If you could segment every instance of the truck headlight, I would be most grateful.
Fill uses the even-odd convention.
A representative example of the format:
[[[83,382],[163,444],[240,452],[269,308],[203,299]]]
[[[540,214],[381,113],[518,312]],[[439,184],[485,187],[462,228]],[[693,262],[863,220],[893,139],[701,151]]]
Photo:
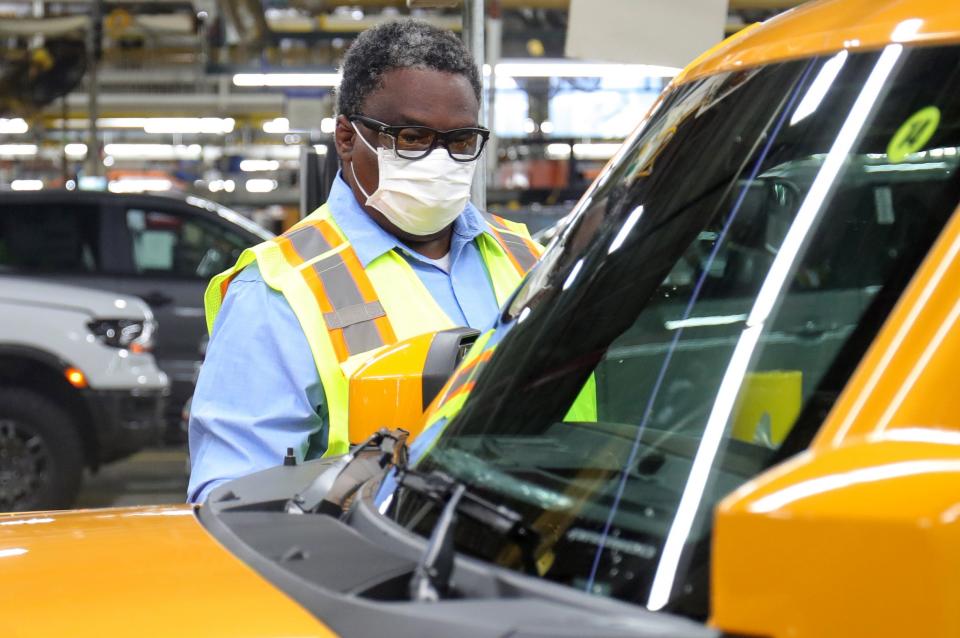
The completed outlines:
[[[112,347],[128,349],[137,353],[151,351],[153,344],[154,323],[150,321],[144,321],[124,319],[99,319],[87,324],[91,332],[103,343]]]

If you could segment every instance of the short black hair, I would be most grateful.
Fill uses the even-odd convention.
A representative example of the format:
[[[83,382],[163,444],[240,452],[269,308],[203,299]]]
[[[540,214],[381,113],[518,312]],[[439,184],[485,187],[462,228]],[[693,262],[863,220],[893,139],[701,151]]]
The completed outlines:
[[[362,104],[369,95],[382,86],[382,77],[388,71],[405,68],[428,69],[463,75],[469,80],[479,104],[481,97],[481,86],[479,74],[473,58],[461,40],[453,33],[420,20],[406,19],[380,24],[361,33],[352,44],[344,58],[341,71],[342,77],[337,93],[337,114],[350,116],[361,112]]]

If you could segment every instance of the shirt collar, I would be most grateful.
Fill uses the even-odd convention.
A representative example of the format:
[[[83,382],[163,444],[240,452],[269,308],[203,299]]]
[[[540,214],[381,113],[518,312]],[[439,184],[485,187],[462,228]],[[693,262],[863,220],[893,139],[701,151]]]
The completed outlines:
[[[391,250],[397,249],[417,260],[431,263],[426,258],[406,246],[398,239],[383,229],[365,212],[340,173],[338,173],[332,185],[327,201],[332,217],[351,245],[364,268],[368,266],[370,262]],[[490,232],[488,224],[473,204],[468,202],[464,210],[454,221],[450,255],[453,262],[465,244],[473,240],[482,233]]]

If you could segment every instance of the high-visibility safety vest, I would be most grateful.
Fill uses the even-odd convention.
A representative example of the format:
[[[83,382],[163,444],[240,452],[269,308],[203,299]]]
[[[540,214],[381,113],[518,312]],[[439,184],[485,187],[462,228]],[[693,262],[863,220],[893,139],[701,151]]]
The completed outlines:
[[[441,422],[448,422],[459,413],[472,391],[481,372],[491,358],[497,346],[491,343],[491,337],[495,336],[492,329],[478,337],[464,359],[442,389],[424,416],[423,432]],[[596,422],[598,418],[596,377],[591,374],[565,416],[564,421],[571,422]]]
[[[283,294],[303,329],[323,386],[329,418],[326,457],[346,453],[351,442],[348,415],[350,375],[382,348],[419,335],[455,327],[406,260],[394,251],[387,251],[364,267],[325,205],[281,235],[244,251],[232,268],[212,278],[204,298],[208,331],[212,330],[232,278],[244,268],[255,261],[266,284]],[[488,272],[498,304],[502,306],[541,253],[538,245],[530,238],[525,226],[486,214],[489,231],[481,233],[476,239],[479,252]]]

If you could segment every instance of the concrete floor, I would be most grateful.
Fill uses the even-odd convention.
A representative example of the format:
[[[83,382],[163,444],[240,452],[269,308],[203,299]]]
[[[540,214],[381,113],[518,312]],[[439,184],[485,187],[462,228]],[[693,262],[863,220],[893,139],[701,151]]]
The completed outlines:
[[[186,466],[187,453],[185,445],[145,450],[119,462],[104,467],[95,475],[87,473],[76,507],[81,508],[93,508],[154,504],[185,503],[188,474]]]

